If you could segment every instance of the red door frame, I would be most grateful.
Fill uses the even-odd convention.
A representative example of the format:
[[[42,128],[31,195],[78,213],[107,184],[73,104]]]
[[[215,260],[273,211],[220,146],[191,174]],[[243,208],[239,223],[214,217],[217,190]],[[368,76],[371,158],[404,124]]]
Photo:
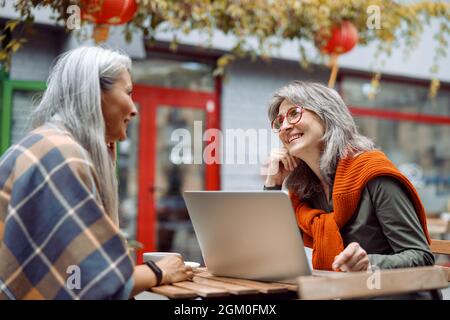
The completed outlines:
[[[220,92],[211,93],[205,92],[195,92],[190,90],[141,85],[135,84],[133,87],[133,98],[140,106],[139,150],[138,163],[139,172],[138,185],[137,241],[141,242],[144,246],[138,253],[138,263],[142,263],[142,252],[155,251],[156,237],[155,226],[156,218],[154,198],[153,194],[155,181],[155,157],[157,130],[156,123],[156,113],[159,105],[165,105],[187,107],[205,110],[206,118],[205,129],[220,129]],[[205,164],[205,190],[220,190],[220,164]],[[207,101],[212,101],[214,104],[214,108],[207,110]]]

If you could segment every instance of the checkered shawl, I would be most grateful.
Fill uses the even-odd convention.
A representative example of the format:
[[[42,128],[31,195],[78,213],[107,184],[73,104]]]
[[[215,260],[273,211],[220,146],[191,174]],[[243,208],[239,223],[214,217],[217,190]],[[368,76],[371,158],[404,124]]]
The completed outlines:
[[[0,299],[112,299],[120,296],[133,271],[133,264],[124,240],[119,230],[105,212],[99,195],[96,171],[86,152],[71,136],[68,132],[54,126],[47,125],[39,128],[29,134],[18,144],[10,148],[0,159]]]

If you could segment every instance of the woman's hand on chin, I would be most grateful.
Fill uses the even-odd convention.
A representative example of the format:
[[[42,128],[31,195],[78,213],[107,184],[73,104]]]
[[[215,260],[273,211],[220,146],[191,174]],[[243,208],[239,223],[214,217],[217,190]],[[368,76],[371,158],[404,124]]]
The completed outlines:
[[[281,185],[285,179],[290,173],[294,171],[298,164],[300,160],[289,154],[288,150],[284,146],[279,149],[272,150],[269,161],[268,172],[265,184],[266,187],[270,187],[274,186]]]

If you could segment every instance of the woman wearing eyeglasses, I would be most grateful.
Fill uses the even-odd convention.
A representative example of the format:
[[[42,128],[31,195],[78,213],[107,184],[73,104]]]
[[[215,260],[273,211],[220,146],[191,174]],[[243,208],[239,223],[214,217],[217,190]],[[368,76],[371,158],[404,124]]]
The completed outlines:
[[[277,133],[283,145],[281,149],[272,151],[268,175],[264,185],[266,190],[281,189],[282,184],[288,189],[295,211],[298,224],[302,231],[305,245],[313,249],[313,269],[351,271],[364,271],[372,267],[384,269],[434,265],[434,258],[429,247],[430,240],[427,229],[424,208],[414,187],[408,180],[381,151],[376,150],[372,141],[359,133],[347,107],[337,92],[320,84],[295,81],[276,91],[268,109],[273,131]]]

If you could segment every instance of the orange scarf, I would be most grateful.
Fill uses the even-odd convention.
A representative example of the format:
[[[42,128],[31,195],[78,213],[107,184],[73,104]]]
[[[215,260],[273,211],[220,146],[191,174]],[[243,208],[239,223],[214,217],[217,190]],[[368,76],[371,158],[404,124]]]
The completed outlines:
[[[303,232],[304,245],[313,249],[313,265],[314,269],[332,270],[331,266],[336,256],[345,249],[340,230],[349,220],[357,210],[361,194],[369,180],[379,176],[392,176],[405,186],[412,201],[429,244],[430,242],[426,221],[425,211],[417,192],[411,183],[382,152],[378,151],[365,152],[354,158],[346,158],[339,161],[336,172],[332,196],[333,200],[334,211],[330,213],[317,209],[310,208],[306,202],[300,201],[296,195],[291,194],[291,198],[295,211],[298,224]]]

